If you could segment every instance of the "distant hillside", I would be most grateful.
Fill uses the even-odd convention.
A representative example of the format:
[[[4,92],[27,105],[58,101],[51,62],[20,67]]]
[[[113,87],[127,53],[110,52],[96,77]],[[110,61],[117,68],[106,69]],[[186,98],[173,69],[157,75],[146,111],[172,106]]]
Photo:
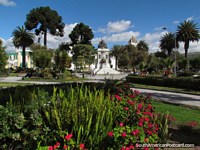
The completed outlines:
[[[191,59],[199,56],[200,58],[200,52],[189,52],[188,54],[188,58]],[[180,54],[184,56],[186,54],[184,53]]]

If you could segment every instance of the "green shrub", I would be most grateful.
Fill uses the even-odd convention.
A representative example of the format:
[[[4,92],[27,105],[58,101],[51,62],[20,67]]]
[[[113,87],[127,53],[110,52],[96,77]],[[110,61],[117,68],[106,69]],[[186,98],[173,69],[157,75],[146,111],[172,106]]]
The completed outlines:
[[[129,82],[141,84],[147,85],[160,86],[168,87],[179,88],[189,90],[200,91],[200,79],[196,79],[191,77],[174,77],[170,78],[158,77],[149,76],[145,77],[135,76],[127,76],[126,79]]]

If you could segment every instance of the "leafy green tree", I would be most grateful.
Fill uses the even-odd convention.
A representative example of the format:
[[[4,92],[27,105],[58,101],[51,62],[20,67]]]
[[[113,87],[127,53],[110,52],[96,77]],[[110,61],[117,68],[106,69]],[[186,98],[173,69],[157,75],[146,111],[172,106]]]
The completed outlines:
[[[53,50],[45,48],[47,47],[45,46],[37,45],[33,45],[35,46],[30,47],[33,52],[32,56],[33,58],[33,62],[36,67],[44,69],[45,68],[50,68],[52,64],[52,60],[51,62],[53,55]]]
[[[158,58],[165,58],[163,59],[167,58],[167,53],[166,55],[163,51],[159,52],[161,51],[158,51],[154,53],[154,56]]]
[[[27,13],[25,25],[28,30],[36,29],[35,31],[36,35],[39,35],[41,32],[44,36],[44,46],[47,46],[47,32],[54,36],[64,36],[64,26],[65,26],[63,22],[62,21],[62,17],[58,15],[57,11],[53,10],[49,7],[38,7],[40,8],[35,8],[30,11],[28,15]],[[38,26],[39,24],[39,28]]]
[[[30,32],[26,30],[24,26],[20,27],[18,25],[17,29],[14,30],[12,34],[13,38],[12,40],[15,47],[18,47],[16,48],[22,47],[22,67],[25,68],[26,68],[26,47],[28,47],[32,44],[34,43],[34,37],[33,33]]]
[[[94,36],[94,35],[91,28],[83,23],[78,23],[80,24],[77,24],[69,35],[70,38],[72,42],[72,45],[80,44],[84,44],[91,45],[91,41]]]
[[[71,51],[71,44],[67,42],[66,43],[62,43],[59,45],[59,49],[62,50],[64,50],[68,52]]]
[[[147,43],[143,40],[139,41],[139,43],[137,45],[137,49],[139,50],[148,51],[149,49],[149,47]]]
[[[189,47],[189,43],[191,42],[195,42],[196,41],[198,42],[200,37],[198,24],[197,24],[192,21],[184,21],[183,23],[182,21],[178,27],[176,34],[177,38],[177,40],[184,43],[185,55],[186,60],[187,58],[188,51]]]
[[[111,56],[114,56],[116,60],[115,61],[115,70],[117,70],[118,65],[118,61],[119,57],[123,52],[124,46],[118,45],[114,45],[112,49],[111,47]]]
[[[197,71],[198,70],[200,70],[200,55],[198,56],[197,56],[193,58],[190,59],[190,66]]]
[[[71,66],[71,60],[72,62],[71,56],[70,58],[67,52],[63,50],[58,49],[55,51],[54,58],[55,66],[57,71],[60,72],[64,72],[66,68],[70,68]]]
[[[84,69],[86,65],[89,65],[89,67],[92,63],[93,61],[94,63],[95,55],[96,52],[93,46],[91,45],[82,44],[78,44],[74,46],[72,52],[73,54],[72,59],[75,64],[76,64],[76,68],[79,64],[82,69],[82,70],[84,74]]]
[[[5,51],[5,47],[3,47],[3,43],[1,39],[0,40],[0,71],[3,71],[4,70],[7,63],[7,60],[8,58]]]
[[[161,38],[159,47],[160,47],[163,52],[166,52],[167,50],[168,57],[170,57],[172,52],[174,48],[178,48],[178,46],[179,46],[177,41],[176,38],[175,34],[171,33],[173,32],[168,32],[170,33],[167,33],[163,36]]]

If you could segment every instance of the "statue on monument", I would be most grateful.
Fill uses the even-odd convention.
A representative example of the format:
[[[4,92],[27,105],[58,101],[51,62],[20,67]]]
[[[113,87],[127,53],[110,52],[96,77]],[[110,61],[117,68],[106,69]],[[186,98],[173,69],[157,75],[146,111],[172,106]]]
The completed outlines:
[[[106,48],[107,50],[107,45],[105,41],[103,40],[101,40],[98,45],[98,48]]]

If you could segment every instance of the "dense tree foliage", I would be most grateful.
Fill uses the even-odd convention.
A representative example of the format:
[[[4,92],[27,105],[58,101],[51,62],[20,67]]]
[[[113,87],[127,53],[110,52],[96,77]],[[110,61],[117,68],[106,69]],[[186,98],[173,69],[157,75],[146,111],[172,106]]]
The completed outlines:
[[[148,53],[145,49],[145,51],[141,50],[139,50],[133,45],[126,45],[124,46],[116,45],[112,48],[111,53],[114,57],[115,56],[117,64],[118,64],[118,67],[124,70],[128,69],[132,69],[139,65],[142,62],[146,62],[148,57]]]
[[[121,54],[122,53],[123,53],[124,46],[116,45],[115,44],[111,50],[111,56],[114,56],[115,58],[115,64],[116,62],[115,66],[115,70],[117,70],[118,66],[118,59]]]
[[[80,44],[84,44],[91,45],[91,41],[94,36],[94,35],[91,28],[83,23],[78,23],[80,24],[77,24],[69,35],[70,38],[72,42],[72,45]]]
[[[140,40],[138,44],[137,45],[137,49],[139,50],[148,51],[149,50],[149,46],[148,45],[144,40]]]
[[[94,62],[96,51],[92,45],[80,44],[78,44],[74,46],[72,51],[73,55],[72,59],[73,61],[76,65],[76,67],[81,67],[83,69],[86,65],[90,65],[89,66],[93,63],[94,63]]]
[[[44,46],[48,45],[47,44],[47,32],[54,36],[63,36],[64,34],[64,24],[62,21],[62,17],[58,15],[57,11],[53,10],[49,7],[38,7],[40,8],[35,8],[30,11],[28,15],[27,13],[25,25],[28,30],[36,29],[35,31],[36,35],[43,34],[44,36]]]
[[[66,68],[70,68],[71,66],[71,60],[72,62],[71,56],[70,58],[67,52],[63,50],[58,49],[55,51],[54,58],[55,68],[57,72],[64,72]]]
[[[66,42],[67,43],[62,43],[59,45],[59,49],[62,50],[64,50],[68,52],[71,51],[71,47],[72,47],[70,43]]]
[[[52,60],[51,62],[53,55],[53,50],[45,48],[47,47],[45,46],[37,45],[37,44],[35,45],[30,47],[33,52],[32,57],[33,58],[33,62],[35,66],[36,67],[44,69],[45,68],[50,68],[52,65]]]
[[[170,57],[172,52],[174,48],[178,48],[179,46],[178,41],[176,39],[175,33],[174,35],[172,32],[168,32],[170,33],[165,33],[167,34],[163,35],[160,41],[160,45],[159,46],[164,53],[168,52],[167,53],[168,57]]]
[[[8,58],[5,51],[5,47],[3,47],[3,43],[1,39],[0,40],[0,72],[2,72],[4,70],[7,63],[7,60]]]
[[[22,47],[22,67],[25,68],[26,68],[26,47],[28,47],[32,44],[34,43],[34,35],[30,32],[26,30],[24,26],[20,27],[18,25],[17,29],[14,30],[12,34],[13,38],[13,40],[12,38],[14,46],[18,48],[21,47]]]
[[[192,42],[196,41],[198,42],[200,37],[199,30],[199,28],[197,24],[192,21],[184,21],[183,23],[182,21],[178,27],[176,34],[177,36],[177,40],[184,43],[185,54],[185,58],[187,58],[187,55],[189,47],[189,43]]]

